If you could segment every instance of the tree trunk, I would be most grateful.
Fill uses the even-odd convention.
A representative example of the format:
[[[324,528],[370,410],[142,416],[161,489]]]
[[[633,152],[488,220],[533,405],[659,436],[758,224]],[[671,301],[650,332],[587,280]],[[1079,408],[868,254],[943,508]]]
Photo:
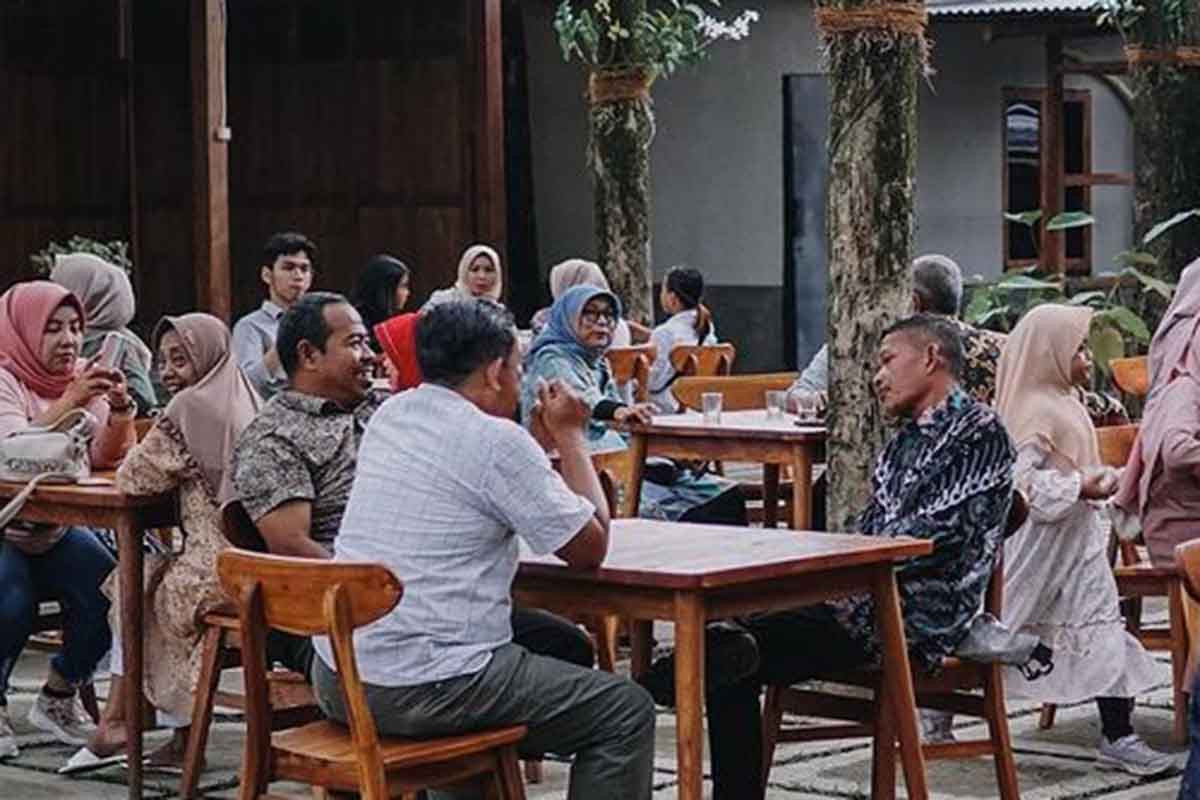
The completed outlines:
[[[654,131],[654,119],[649,94],[649,85],[654,76],[640,69],[618,67],[593,73],[589,86],[589,140],[588,164],[592,172],[594,187],[594,217],[597,257],[609,280],[612,289],[626,305],[626,315],[646,324],[653,323],[652,281],[650,247],[651,207],[649,149]],[[627,29],[634,29],[635,20],[645,11],[645,0],[612,0],[613,15]],[[617,47],[613,61],[615,65],[637,64],[639,55],[628,44]]]
[[[914,227],[914,182],[917,141],[918,84],[924,65],[923,42],[918,35],[851,32],[828,37],[830,91],[829,178],[826,206],[829,282],[828,342],[831,365],[827,458],[829,480],[828,529],[848,531],[870,495],[870,477],[874,461],[885,436],[885,425],[871,385],[880,333],[893,321],[908,314],[911,304],[911,255]],[[831,0],[824,8],[865,9],[877,4],[860,0]]]
[[[1154,225],[1181,211],[1200,207],[1200,65],[1185,66],[1131,58],[1130,77],[1134,93],[1135,181],[1135,229],[1138,240]],[[1200,45],[1200,13],[1193,9],[1188,18],[1173,31],[1165,18],[1162,0],[1151,0],[1135,32],[1136,46],[1150,49]],[[1175,282],[1183,268],[1200,255],[1200,222],[1188,221],[1176,227],[1151,244],[1149,249],[1160,261],[1151,272]],[[1145,293],[1142,298],[1144,318],[1154,321],[1165,309],[1165,302],[1152,293]]]

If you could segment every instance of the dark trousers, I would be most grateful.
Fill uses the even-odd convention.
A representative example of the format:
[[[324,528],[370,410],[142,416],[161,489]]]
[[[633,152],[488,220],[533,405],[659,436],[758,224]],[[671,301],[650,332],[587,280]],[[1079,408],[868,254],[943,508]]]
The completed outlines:
[[[1200,800],[1200,680],[1192,688],[1188,721],[1189,725],[1190,750],[1179,793],[1178,800]]]
[[[708,681],[713,688],[706,698],[715,800],[757,800],[763,796],[761,691],[764,685],[787,685],[828,673],[863,667],[869,659],[861,647],[851,639],[833,616],[828,606],[817,605],[792,611],[765,614],[738,620],[754,637],[759,653],[759,668],[753,675],[732,683],[711,675]]]
[[[64,645],[50,661],[54,670],[74,687],[86,683],[111,644],[111,631],[107,619],[110,603],[99,589],[116,562],[89,529],[71,527],[54,546],[44,554],[29,555],[6,543],[0,545],[0,705],[5,704],[10,673],[34,628],[39,601],[55,599],[62,605],[64,623]]]

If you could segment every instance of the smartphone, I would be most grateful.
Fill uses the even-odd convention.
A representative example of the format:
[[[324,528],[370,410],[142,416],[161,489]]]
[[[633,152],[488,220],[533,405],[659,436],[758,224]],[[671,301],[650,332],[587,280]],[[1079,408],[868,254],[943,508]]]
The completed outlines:
[[[97,365],[105,369],[115,369],[118,361],[122,346],[121,337],[119,333],[109,331],[103,339],[97,359]]]

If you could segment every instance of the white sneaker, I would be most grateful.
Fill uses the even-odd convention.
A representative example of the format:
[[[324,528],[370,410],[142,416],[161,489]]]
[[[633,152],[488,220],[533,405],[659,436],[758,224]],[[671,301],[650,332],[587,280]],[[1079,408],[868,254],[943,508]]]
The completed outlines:
[[[953,719],[952,713],[935,710],[919,709],[919,716],[921,742],[927,744],[940,744],[953,743],[957,741],[952,731]]]
[[[1135,734],[1131,734],[1112,742],[1103,737],[1098,750],[1097,764],[1103,767],[1119,769],[1136,776],[1149,776],[1161,774],[1176,768],[1176,761],[1172,755],[1159,752],[1150,747]]]
[[[0,706],[0,759],[13,758],[19,756],[19,751],[14,730],[12,726],[8,713],[7,706]]]
[[[75,694],[67,698],[54,698],[43,692],[39,692],[36,699],[29,712],[28,721],[38,729],[52,734],[62,743],[76,745],[86,745],[89,736],[95,729]]]

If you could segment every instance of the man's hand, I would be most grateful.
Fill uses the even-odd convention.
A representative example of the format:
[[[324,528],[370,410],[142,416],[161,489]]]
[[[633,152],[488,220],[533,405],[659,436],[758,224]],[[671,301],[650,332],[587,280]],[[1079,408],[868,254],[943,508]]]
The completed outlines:
[[[1099,469],[1083,472],[1080,488],[1080,498],[1090,500],[1103,500],[1115,494],[1119,482],[1114,470],[1108,469]]]
[[[539,383],[537,387],[537,396],[541,422],[546,432],[556,445],[561,447],[564,441],[568,441],[582,434],[584,425],[591,416],[590,407],[561,380],[556,379],[548,383]]]
[[[646,425],[651,424],[654,410],[654,406],[648,403],[642,403],[629,406],[624,406],[616,410],[613,415],[614,422],[619,423],[634,423]]]
[[[266,369],[272,373],[277,373],[283,368],[276,348],[272,347],[264,353],[263,363]]]
[[[555,444],[552,436],[547,428],[542,415],[543,407],[539,404],[533,407],[530,413],[530,424],[529,429],[531,434],[545,452],[549,453],[555,449]]]

